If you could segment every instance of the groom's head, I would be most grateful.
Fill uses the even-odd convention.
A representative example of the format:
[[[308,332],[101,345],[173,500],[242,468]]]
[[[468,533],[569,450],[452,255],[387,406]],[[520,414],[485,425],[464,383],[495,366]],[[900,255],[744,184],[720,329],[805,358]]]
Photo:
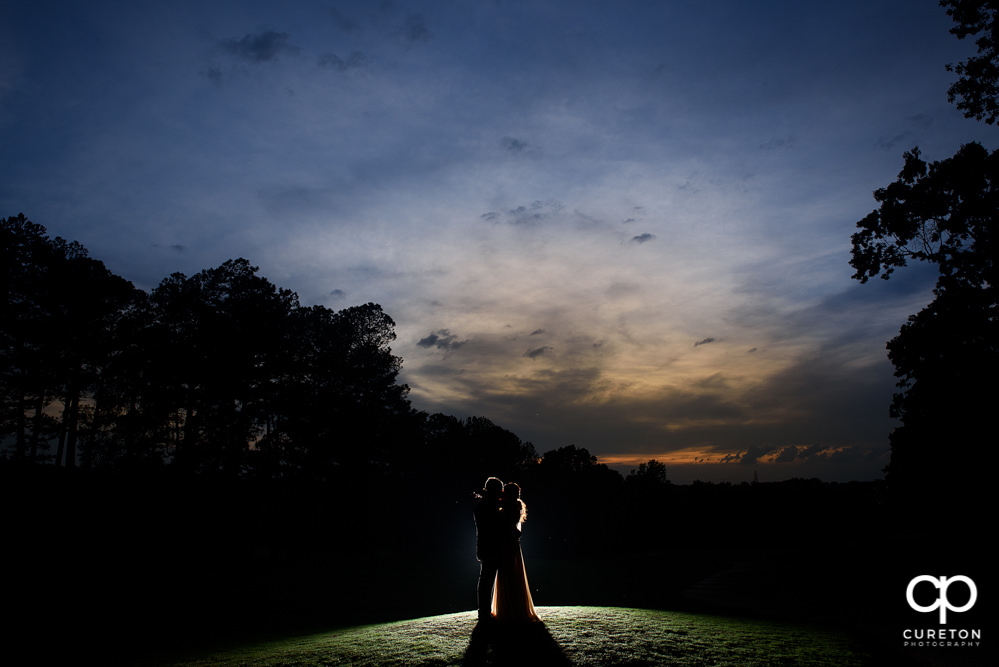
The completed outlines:
[[[484,494],[486,497],[497,498],[501,495],[504,487],[502,481],[495,477],[491,477],[486,480],[484,487]]]

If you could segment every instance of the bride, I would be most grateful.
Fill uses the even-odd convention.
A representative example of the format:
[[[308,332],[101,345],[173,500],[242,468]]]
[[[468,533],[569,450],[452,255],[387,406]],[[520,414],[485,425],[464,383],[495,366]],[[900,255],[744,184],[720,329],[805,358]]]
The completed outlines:
[[[521,525],[526,519],[527,513],[526,506],[520,499],[520,486],[514,483],[508,483],[504,487],[500,503],[500,517],[507,532],[503,544],[492,601],[492,614],[499,621],[528,622],[539,622],[530,592],[520,544]]]

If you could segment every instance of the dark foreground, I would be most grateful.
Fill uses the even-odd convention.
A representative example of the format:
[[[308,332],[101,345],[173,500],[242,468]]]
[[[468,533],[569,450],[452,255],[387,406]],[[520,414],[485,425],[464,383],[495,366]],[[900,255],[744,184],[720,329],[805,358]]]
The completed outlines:
[[[8,584],[4,598],[13,652],[22,642],[37,665],[68,658],[73,663],[134,664],[342,628],[471,611],[477,572],[470,504],[465,494],[415,500],[379,490],[364,497],[361,485],[336,497],[310,497],[295,489],[291,505],[272,487],[218,487],[162,480],[51,479],[25,476],[3,479]],[[795,623],[848,636],[857,651],[875,661],[857,664],[991,665],[993,628],[984,616],[993,610],[992,564],[976,514],[949,522],[948,517],[892,516],[868,486],[841,488],[812,485],[706,489],[676,493],[674,512],[640,513],[620,519],[568,514],[571,503],[536,492],[522,544],[535,603],[546,607],[593,606],[721,615],[751,623]],[[978,584],[979,600],[971,610],[948,616],[949,628],[982,628],[985,646],[959,651],[949,647],[903,647],[906,629],[939,627],[935,614],[914,612],[905,600],[907,582],[923,574],[970,577]],[[458,637],[463,650],[477,646],[471,629]],[[931,605],[933,588],[920,591],[920,604]],[[954,606],[962,605],[961,590],[949,591]]]

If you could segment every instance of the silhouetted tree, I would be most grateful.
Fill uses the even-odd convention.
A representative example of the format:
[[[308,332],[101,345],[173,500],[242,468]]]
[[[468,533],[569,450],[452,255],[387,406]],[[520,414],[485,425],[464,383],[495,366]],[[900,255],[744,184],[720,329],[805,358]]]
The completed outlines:
[[[655,488],[662,487],[668,484],[667,475],[667,469],[665,464],[655,459],[651,459],[646,463],[641,463],[637,470],[632,470],[626,478],[627,483],[640,487],[647,488]]]
[[[947,8],[947,13],[958,24],[949,31],[960,39],[971,36],[975,37],[978,54],[956,65],[948,64],[947,69],[956,73],[961,77],[948,89],[949,101],[956,102],[957,108],[963,111],[966,117],[984,121],[992,125],[999,116],[999,104],[996,99],[999,94],[999,23],[995,20],[999,12],[999,3],[994,0],[941,0],[940,5]]]
[[[996,311],[996,261],[999,256],[999,152],[988,153],[980,144],[965,144],[954,157],[927,165],[916,150],[905,154],[905,164],[896,182],[874,193],[881,206],[857,224],[860,231],[853,235],[853,277],[863,283],[875,275],[886,279],[912,259],[937,264],[939,274],[932,303],[910,319],[888,346],[900,390],[893,399],[891,414],[903,422],[891,435],[892,458],[888,469],[890,484],[915,490],[926,485],[973,486],[966,479],[981,468],[974,462],[985,455],[992,408],[997,403],[994,380],[999,372],[999,322]]]
[[[2,358],[0,369],[3,409],[0,418],[0,437],[14,436],[14,460],[24,460],[28,455],[29,434],[33,445],[33,459],[37,454],[37,443],[41,440],[44,409],[54,396],[56,383],[50,361],[54,333],[49,323],[50,315],[46,306],[50,284],[45,274],[56,260],[56,243],[48,238],[45,228],[29,221],[21,214],[15,217],[0,219],[0,269],[6,299],[5,306],[0,312],[0,354]],[[34,411],[34,417],[29,424],[28,412]]]
[[[539,494],[548,514],[558,518],[557,522],[545,523],[550,543],[568,553],[577,552],[582,556],[587,557],[612,548],[625,528],[621,521],[622,497],[624,480],[618,472],[601,463],[585,448],[569,445],[544,453],[531,478],[532,495]]]
[[[580,475],[588,472],[600,465],[596,456],[591,455],[586,448],[578,448],[573,444],[545,452],[540,462],[541,469],[554,477],[568,478],[572,475]]]
[[[81,247],[78,252],[73,254],[54,276],[62,285],[65,301],[59,306],[57,326],[63,355],[60,368],[64,378],[63,400],[65,407],[56,460],[58,465],[65,438],[65,459],[67,467],[75,464],[81,432],[81,411],[88,415],[86,435],[88,439],[93,435],[93,417],[103,411],[116,413],[115,400],[105,380],[111,380],[105,372],[117,354],[117,323],[132,304],[144,297],[131,283],[107,270],[102,262],[89,258]],[[87,410],[80,408],[85,402]]]
[[[288,472],[298,469],[323,478],[338,466],[377,467],[388,463],[397,447],[406,447],[407,437],[399,430],[409,412],[408,387],[396,381],[403,360],[391,353],[390,343],[395,339],[394,322],[377,304],[371,303],[334,312],[322,306],[294,309],[289,320],[289,347],[292,353],[287,372],[275,387],[277,413],[271,431],[260,443],[262,453],[275,459]]]
[[[168,418],[174,465],[190,471],[210,471],[237,474],[243,470],[250,447],[264,432],[268,422],[272,388],[287,370],[288,337],[285,325],[298,303],[295,293],[275,287],[244,259],[236,259],[188,278],[177,273],[164,280],[151,294],[153,312],[152,331],[145,337],[150,345],[151,363],[147,378],[145,402],[149,413]]]
[[[157,467],[162,466],[166,452],[162,429],[166,420],[155,417],[148,409],[148,391],[151,348],[148,335],[152,328],[153,314],[146,292],[136,290],[135,297],[117,313],[108,333],[111,352],[100,370],[100,376],[93,398],[93,418],[82,456],[86,465],[99,468],[126,469]]]
[[[30,222],[22,215],[0,220],[0,250],[7,301],[0,320],[4,421],[15,436],[14,459],[34,458],[50,435],[50,425],[56,421],[57,450],[55,463],[75,467],[77,460],[77,445],[95,409],[93,398],[101,381],[101,373],[115,353],[111,339],[117,316],[141,294],[127,281],[109,272],[102,262],[92,259],[80,244],[48,237],[44,227]],[[45,413],[50,406],[61,414],[56,420]],[[29,411],[31,436],[29,448]]]

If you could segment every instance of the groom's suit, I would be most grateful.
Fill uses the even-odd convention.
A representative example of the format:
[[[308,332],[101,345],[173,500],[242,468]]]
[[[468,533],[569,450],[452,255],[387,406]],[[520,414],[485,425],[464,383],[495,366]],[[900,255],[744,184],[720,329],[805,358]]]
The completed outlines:
[[[478,501],[474,510],[474,516],[476,528],[476,556],[480,563],[480,572],[477,591],[478,614],[480,619],[491,618],[492,589],[495,581],[502,548],[502,541],[505,531],[499,509],[499,498],[484,497]]]

